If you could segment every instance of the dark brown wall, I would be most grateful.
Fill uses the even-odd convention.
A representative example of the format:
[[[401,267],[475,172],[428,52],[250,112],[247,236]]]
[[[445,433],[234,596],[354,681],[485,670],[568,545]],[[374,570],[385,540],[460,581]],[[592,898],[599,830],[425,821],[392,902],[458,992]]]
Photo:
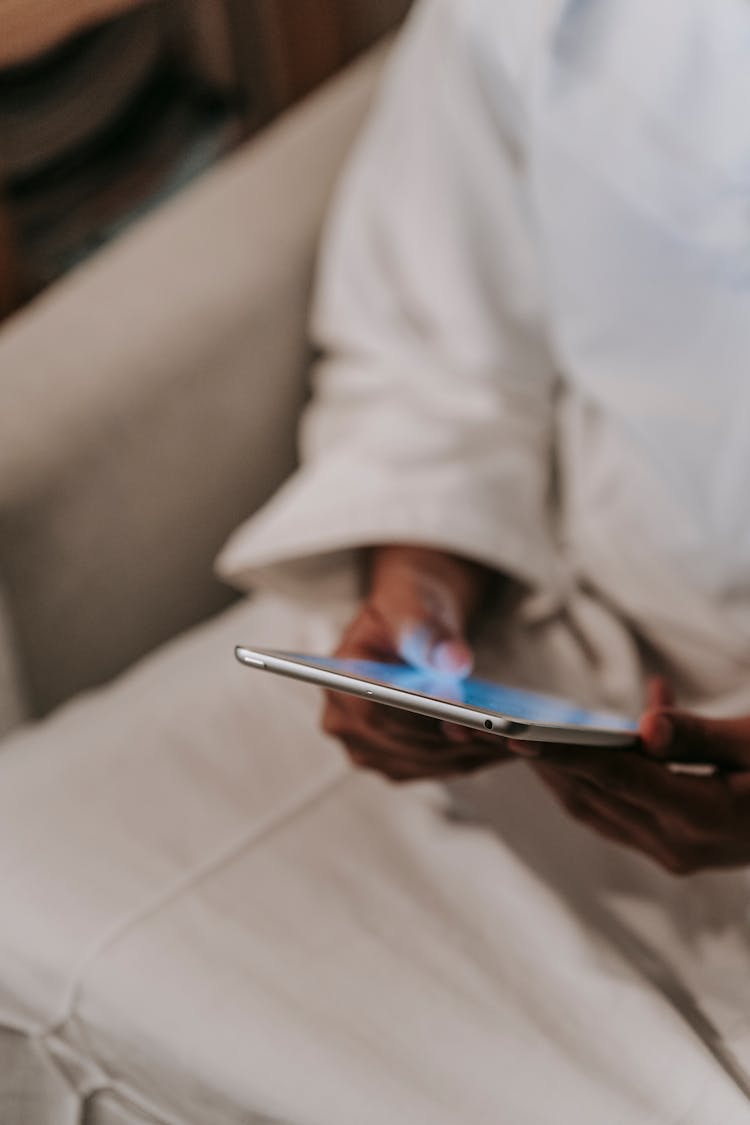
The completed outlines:
[[[382,35],[394,28],[407,12],[411,0],[230,0],[240,72],[246,76],[250,98],[255,103],[261,120],[267,120],[330,76]]]

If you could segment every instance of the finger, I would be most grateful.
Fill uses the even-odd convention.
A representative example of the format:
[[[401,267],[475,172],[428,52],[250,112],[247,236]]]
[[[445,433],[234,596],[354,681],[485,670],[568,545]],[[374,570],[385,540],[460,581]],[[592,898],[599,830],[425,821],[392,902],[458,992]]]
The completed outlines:
[[[464,634],[466,623],[458,594],[451,584],[434,574],[420,574],[418,581],[404,584],[398,596],[375,600],[375,605],[388,628],[399,656],[411,666],[453,677],[465,678],[473,668],[473,653]]]
[[[441,733],[449,742],[460,745],[472,741],[473,735],[469,728],[456,724],[443,721],[440,725]]]
[[[425,617],[425,608],[421,605],[389,604],[379,608],[367,607],[350,626],[344,635],[335,655],[340,657],[377,660],[386,662],[403,661],[412,667],[436,674],[447,679],[460,681],[470,674],[474,661],[473,652],[459,627],[449,628],[442,620]]]
[[[590,750],[579,748],[567,748],[563,751],[545,750],[543,760],[561,771],[586,780],[613,797],[617,797],[648,811],[661,820],[666,816],[692,826],[712,823],[727,804],[727,790],[719,779],[681,776],[674,775],[661,763],[652,761],[632,751]]]
[[[548,766],[534,764],[533,768],[537,774],[552,791],[566,796],[573,801],[579,801],[599,816],[618,826],[621,831],[631,834],[643,831],[658,832],[658,824],[653,815],[643,808],[605,792],[582,778],[570,778]]]
[[[535,771],[556,800],[569,815],[611,841],[631,847],[635,846],[632,831],[595,811],[580,790],[567,779],[563,780],[552,771],[548,773],[543,768],[535,767]]]
[[[349,726],[359,729],[377,729],[409,746],[421,746],[435,753],[452,753],[458,747],[465,748],[473,743],[486,744],[487,753],[504,760],[507,756],[505,741],[498,735],[452,723],[444,722],[400,709],[385,706],[341,693],[328,692],[323,724],[327,732],[339,737],[341,731]],[[328,730],[332,722],[336,729]]]
[[[376,773],[391,782],[397,784],[414,784],[427,781],[446,781],[450,779],[469,775],[488,768],[487,762],[479,761],[472,763],[468,759],[466,763],[454,769],[448,768],[426,774],[414,768],[395,766],[384,768],[368,765],[360,767],[367,772]]]
[[[481,755],[488,762],[506,761],[507,755],[503,740],[496,738],[486,744],[470,737],[470,741],[458,744],[450,742],[440,733],[438,724],[434,723],[434,732],[430,727],[422,728],[418,723],[410,729],[389,720],[391,710],[343,696],[343,703],[334,698],[324,710],[322,725],[326,733],[347,745],[353,742],[368,746],[371,754],[378,756],[386,755],[418,763],[422,769],[445,763],[449,765],[468,755]],[[402,712],[392,711],[397,716]]]
[[[376,709],[358,710],[336,706],[326,709],[323,720],[323,729],[329,735],[347,744],[354,740],[367,743],[375,753],[415,758],[421,754],[428,754],[437,759],[441,757],[455,754],[455,746],[428,733],[406,730],[383,722]]]
[[[397,652],[404,661],[413,667],[436,672],[447,677],[462,679],[469,675],[473,666],[473,653],[467,641],[460,634],[450,635],[439,622],[408,619],[395,623],[394,633]]]
[[[564,780],[545,767],[534,767],[537,773],[570,815],[607,840],[636,851],[648,857],[673,874],[686,875],[696,870],[698,866],[689,848],[669,843],[665,838],[657,822],[624,803],[603,800],[602,796],[584,782],[566,785]]]
[[[728,770],[744,770],[750,768],[750,718],[723,720],[710,719],[689,713],[663,709],[654,709],[646,712],[641,721],[639,731],[644,751],[657,759],[682,762],[714,764]]]
[[[474,730],[469,727],[462,727],[457,723],[448,722],[444,723],[430,719],[421,720],[418,714],[413,716],[416,721],[413,737],[407,729],[395,725],[386,728],[394,738],[403,739],[406,744],[432,755],[451,757],[455,754],[474,754],[479,753],[490,761],[504,762],[514,756],[509,753],[506,739],[493,735],[483,730]],[[419,721],[425,723],[424,729],[418,725]],[[395,711],[394,714],[402,714],[406,712]],[[453,737],[453,732],[458,733],[458,737]]]
[[[672,848],[658,836],[643,830],[632,832],[621,827],[615,822],[602,816],[592,808],[587,814],[579,819],[590,829],[609,841],[642,855],[657,864],[671,875],[686,876],[696,872],[701,865],[693,855],[691,851]]]
[[[338,711],[342,725],[353,727],[364,732],[378,731],[394,744],[400,744],[406,749],[423,749],[434,754],[453,754],[457,747],[464,748],[475,740],[472,732],[468,728],[458,727],[463,737],[454,739],[448,736],[439,721],[394,708],[364,702],[360,704],[354,697],[348,697],[347,701],[340,706]],[[454,724],[445,724],[451,728]]]
[[[393,737],[436,747],[444,747],[448,740],[442,732],[439,720],[383,705],[373,704],[367,713],[369,722]]]
[[[374,749],[370,741],[351,738],[345,745],[346,750],[354,764],[360,768],[374,771],[394,779],[419,779],[424,780],[441,778],[474,772],[480,769],[486,769],[498,764],[498,759],[474,747],[462,754],[456,754],[451,757],[436,758],[430,755],[403,755],[387,753]]]
[[[673,707],[675,702],[674,693],[670,683],[665,677],[659,676],[654,676],[648,682],[646,696],[646,710],[669,708]]]
[[[391,662],[399,658],[390,630],[372,604],[365,603],[358,614],[347,627],[335,652],[335,656],[343,658],[373,660]]]

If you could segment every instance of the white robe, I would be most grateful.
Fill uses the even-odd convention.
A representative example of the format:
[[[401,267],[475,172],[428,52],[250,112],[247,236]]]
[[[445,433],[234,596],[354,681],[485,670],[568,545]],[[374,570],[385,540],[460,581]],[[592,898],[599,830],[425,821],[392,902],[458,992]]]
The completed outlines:
[[[740,1125],[750,1119],[750,951],[745,872],[675,881],[641,858],[592,837],[557,810],[523,765],[501,768],[456,788],[452,823],[438,786],[399,789],[348,768],[340,751],[318,732],[315,692],[233,667],[231,644],[241,642],[313,649],[330,647],[356,600],[356,548],[402,539],[462,552],[518,577],[531,591],[511,619],[495,614],[477,642],[487,672],[613,706],[636,707],[648,665],[672,672],[687,702],[748,708],[747,531],[742,509],[747,411],[742,372],[750,335],[745,248],[750,9],[740,0],[426,0],[415,13],[337,203],[322,266],[314,330],[326,352],[303,432],[303,467],[275,501],[226,547],[219,569],[239,584],[267,591],[169,647],[116,684],[8,741],[0,763],[0,1063],[24,1041],[27,1079],[0,1065],[2,1125],[68,1125],[87,1096],[118,1097],[117,1112],[100,1120],[222,1123],[260,1119],[316,1125]],[[488,820],[496,831],[461,823],[460,814]]]
[[[685,704],[720,714],[750,709],[750,198],[750,5],[741,0],[426,0],[411,19],[379,102],[339,193],[322,262],[313,329],[324,352],[302,434],[303,466],[271,504],[231,539],[219,561],[220,572],[242,586],[270,587],[325,608],[354,591],[353,551],[364,545],[393,541],[424,543],[473,557],[520,579],[529,592],[512,626],[502,616],[486,622],[479,659],[484,670],[535,686],[567,690],[583,701],[636,710],[648,671],[667,672]],[[689,1018],[694,1003],[716,1022],[706,1041],[724,1038],[750,1068],[747,876],[705,876],[681,886],[654,873],[648,865],[580,833],[557,840],[528,826],[540,797],[500,771],[462,788],[504,835],[520,832],[529,856],[604,928],[614,927],[634,958]],[[570,860],[563,874],[553,858],[560,846]]]

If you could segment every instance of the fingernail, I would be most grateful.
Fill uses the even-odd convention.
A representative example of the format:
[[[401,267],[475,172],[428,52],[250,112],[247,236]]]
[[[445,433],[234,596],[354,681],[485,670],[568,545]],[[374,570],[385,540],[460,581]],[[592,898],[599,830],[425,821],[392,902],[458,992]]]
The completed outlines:
[[[436,671],[458,677],[466,677],[471,671],[473,661],[471,652],[463,641],[444,641],[435,646],[430,655],[430,664]]]

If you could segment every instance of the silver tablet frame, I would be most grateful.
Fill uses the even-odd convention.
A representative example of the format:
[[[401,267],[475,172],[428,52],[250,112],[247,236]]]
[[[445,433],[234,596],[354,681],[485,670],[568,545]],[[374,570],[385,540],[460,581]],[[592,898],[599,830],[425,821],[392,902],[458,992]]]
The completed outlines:
[[[441,721],[454,723],[504,738],[559,744],[610,747],[633,747],[637,741],[637,733],[614,729],[543,724],[535,721],[523,721],[479,708],[451,702],[390,686],[348,673],[332,670],[316,664],[314,656],[301,656],[270,650],[252,648],[240,645],[235,648],[236,659],[245,667],[287,677],[328,690],[337,691]]]

